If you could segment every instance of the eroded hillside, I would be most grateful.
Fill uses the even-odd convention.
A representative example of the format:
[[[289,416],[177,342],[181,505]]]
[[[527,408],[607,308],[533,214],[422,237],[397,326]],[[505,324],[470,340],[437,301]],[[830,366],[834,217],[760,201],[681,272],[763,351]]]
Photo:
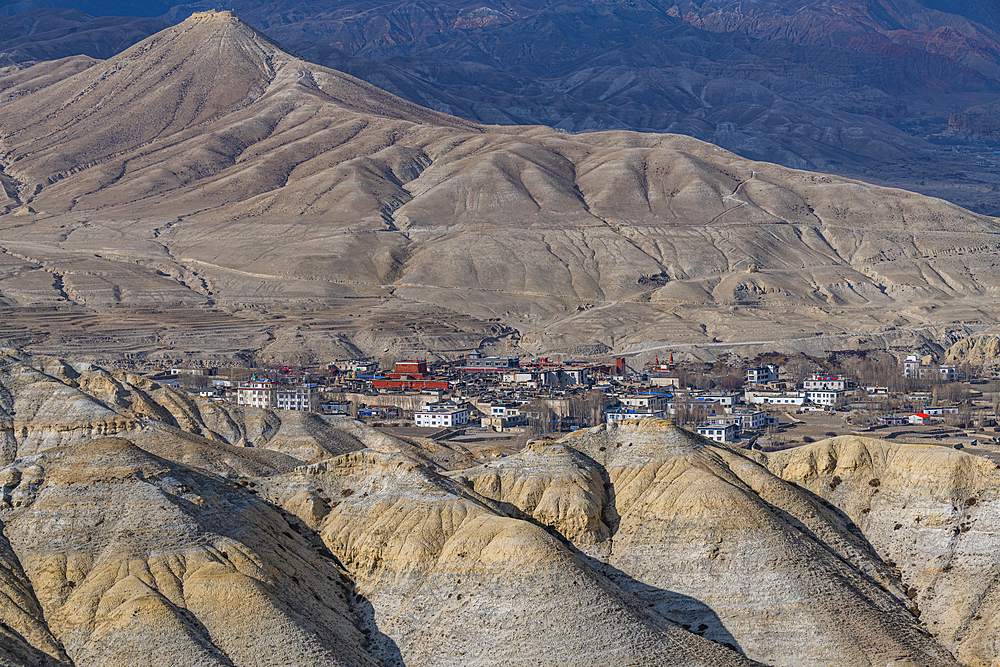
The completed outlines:
[[[534,442],[512,456],[441,454],[439,445],[387,436],[346,418],[306,426],[283,413],[244,410],[193,400],[136,377],[78,363],[6,353],[0,375],[6,464],[0,468],[0,586],[7,597],[0,609],[0,650],[11,665],[258,664],[263,655],[286,664],[414,666],[572,664],[737,666],[989,665],[995,652],[992,592],[996,584],[994,510],[1000,474],[992,462],[944,448],[841,438],[775,454],[750,454],[708,442],[665,421],[627,421],[577,432],[557,442]]]

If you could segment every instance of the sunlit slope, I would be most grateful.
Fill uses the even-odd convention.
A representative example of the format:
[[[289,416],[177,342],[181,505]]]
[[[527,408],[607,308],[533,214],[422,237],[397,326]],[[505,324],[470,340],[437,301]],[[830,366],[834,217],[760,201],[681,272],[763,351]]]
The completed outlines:
[[[1000,498],[1000,475],[993,461],[938,446],[905,444],[847,436],[760,457],[776,475],[810,490],[845,511],[883,558],[897,569],[926,626],[967,665],[991,665],[1000,649],[997,639],[997,615],[1000,599],[995,591],[998,580],[996,558],[998,542],[996,524]]]
[[[13,305],[67,301],[86,309],[143,303],[272,308],[374,293],[402,300],[408,308],[441,308],[526,329],[533,350],[589,344],[621,349],[664,337],[685,341],[762,340],[939,325],[950,320],[991,320],[1000,244],[995,221],[927,197],[743,159],[709,144],[681,136],[623,132],[565,135],[548,128],[480,126],[413,105],[345,74],[300,61],[237,19],[225,13],[196,16],[68,77],[78,63],[38,70],[41,82],[11,81],[19,92],[0,106],[6,217],[0,217],[4,248],[15,268],[0,283],[0,296]],[[27,279],[39,266],[63,279],[53,288]],[[738,313],[719,319],[719,306]],[[593,307],[616,307],[594,316]]]
[[[738,452],[715,444],[662,420],[627,421],[577,432],[553,445],[534,444],[515,456],[453,474],[487,497],[516,506],[567,537],[602,565],[610,577],[660,614],[696,629],[715,641],[733,643],[753,659],[776,665],[855,665],[888,664],[904,655],[923,665],[956,664],[946,650],[926,636],[899,582],[844,517],[793,485],[784,482]]]
[[[1,469],[5,498],[0,512],[5,538],[0,553],[3,588],[19,585],[29,593],[4,605],[4,616],[20,621],[14,626],[33,647],[57,660],[69,656],[73,665],[244,665],[269,664],[374,667],[381,664],[368,653],[349,600],[349,585],[332,562],[315,551],[276,510],[232,482],[192,470],[147,453],[124,439],[107,438],[45,452]]]
[[[367,449],[259,482],[263,496],[297,514],[314,528],[357,583],[356,593],[370,608],[365,627],[372,631],[371,651],[388,665],[579,665],[756,665],[729,648],[708,641],[666,620],[599,572],[544,528],[507,511],[402,454],[382,454]]]

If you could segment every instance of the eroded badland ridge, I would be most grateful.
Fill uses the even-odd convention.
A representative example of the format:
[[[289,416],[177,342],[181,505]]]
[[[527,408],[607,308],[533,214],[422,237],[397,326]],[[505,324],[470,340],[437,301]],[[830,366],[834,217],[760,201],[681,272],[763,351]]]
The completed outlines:
[[[8,665],[502,665],[931,666],[991,665],[997,653],[994,610],[1000,472],[993,462],[951,449],[842,437],[770,455],[713,443],[661,420],[630,420],[577,432],[556,442],[534,442],[511,456],[439,457],[441,443],[390,436],[343,417],[312,429],[286,412],[226,406],[119,371],[7,351],[0,355],[0,521],[1,659]]]
[[[238,354],[264,361],[427,350],[443,354],[492,346],[513,352],[630,353],[669,345],[813,351],[934,341],[957,327],[967,333],[997,321],[992,295],[996,285],[997,222],[937,199],[747,160],[689,137],[623,132],[565,135],[548,128],[481,126],[410,104],[349,76],[295,58],[232,15],[206,13],[169,28],[104,62],[78,57],[36,65],[0,80],[3,202],[0,220],[0,339],[29,349],[89,358],[222,357]]]

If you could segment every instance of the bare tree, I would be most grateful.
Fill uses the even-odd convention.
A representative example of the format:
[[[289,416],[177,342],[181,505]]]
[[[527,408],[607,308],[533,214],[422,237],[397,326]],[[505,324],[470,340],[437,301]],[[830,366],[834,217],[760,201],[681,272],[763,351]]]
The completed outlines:
[[[816,364],[801,355],[799,355],[788,360],[783,367],[787,381],[797,385],[812,373],[815,372]]]
[[[853,410],[850,416],[850,423],[855,426],[871,426],[877,421],[872,413],[861,410]]]
[[[608,397],[604,392],[596,390],[590,390],[586,395],[587,418],[589,425],[594,426],[601,424],[604,419],[604,412],[610,402]]]
[[[524,406],[523,411],[527,419],[526,434],[533,435],[543,435],[551,432],[554,413],[545,401],[540,399],[535,399]]]

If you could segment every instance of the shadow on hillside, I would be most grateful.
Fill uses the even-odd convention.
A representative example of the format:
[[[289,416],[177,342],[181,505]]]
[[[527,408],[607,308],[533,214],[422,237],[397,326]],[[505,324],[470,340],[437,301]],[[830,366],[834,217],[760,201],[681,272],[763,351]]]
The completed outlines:
[[[352,607],[358,621],[358,625],[365,637],[365,649],[385,667],[406,667],[399,648],[392,638],[380,631],[375,621],[375,614],[374,607],[368,599],[356,593],[351,593]]]
[[[646,610],[672,622],[686,630],[727,647],[741,654],[743,650],[715,612],[709,606],[697,599],[683,594],[655,587],[637,580],[613,566],[575,550],[578,556],[591,567],[605,576],[627,593],[634,595]]]

